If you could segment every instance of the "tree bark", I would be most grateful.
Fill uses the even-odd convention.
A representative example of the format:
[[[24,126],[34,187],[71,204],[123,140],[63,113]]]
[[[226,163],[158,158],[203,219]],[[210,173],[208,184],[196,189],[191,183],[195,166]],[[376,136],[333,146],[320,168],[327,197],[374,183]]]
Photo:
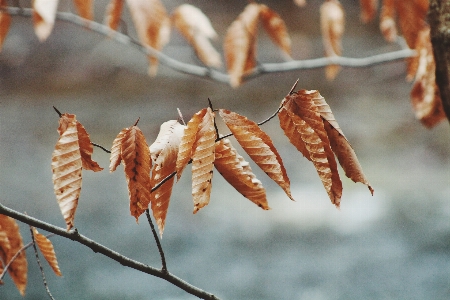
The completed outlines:
[[[446,0],[430,0],[428,15],[428,20],[430,27],[430,32],[436,66],[436,83],[439,89],[442,102],[447,119],[450,120],[450,42],[450,1]]]

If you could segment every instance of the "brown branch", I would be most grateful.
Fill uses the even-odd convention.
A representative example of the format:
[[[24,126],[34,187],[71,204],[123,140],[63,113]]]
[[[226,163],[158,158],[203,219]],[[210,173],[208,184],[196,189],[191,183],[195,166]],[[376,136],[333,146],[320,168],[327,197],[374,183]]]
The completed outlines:
[[[158,250],[160,254],[162,265],[162,269],[160,269],[164,272],[168,272],[165,257],[165,255],[157,233],[154,226],[150,215],[148,207],[145,211],[148,222],[151,228],[152,233],[154,238],[157,245]]]

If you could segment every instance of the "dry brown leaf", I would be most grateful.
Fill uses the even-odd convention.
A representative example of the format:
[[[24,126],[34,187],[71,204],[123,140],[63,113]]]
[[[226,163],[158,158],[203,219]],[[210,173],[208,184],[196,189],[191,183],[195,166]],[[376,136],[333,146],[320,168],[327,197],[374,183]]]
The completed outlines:
[[[125,134],[129,129],[130,128],[123,128],[125,129],[121,130],[114,140],[111,148],[110,163],[109,169],[111,173],[112,172],[116,170],[116,169],[120,164],[122,160],[121,147],[123,138]]]
[[[177,175],[177,180],[179,180],[181,176],[184,169],[192,158],[192,154],[194,150],[194,145],[197,138],[197,134],[199,130],[199,126],[207,111],[207,109],[205,108],[195,114],[188,123],[186,128],[184,129],[184,133],[179,147],[179,151],[177,157],[176,167]]]
[[[245,161],[243,157],[237,153],[236,149],[233,147],[228,139],[223,139],[215,143],[215,158],[214,165],[218,171],[225,179],[229,183],[240,193],[245,197],[263,209],[266,210],[270,209],[266,197],[266,193],[262,184],[253,173],[249,163]]]
[[[395,1],[397,14],[398,14],[399,24],[402,34],[406,41],[409,47],[412,49],[415,47],[418,34],[426,25],[426,16],[428,9],[428,0],[420,0],[400,1]]]
[[[256,63],[256,44],[257,28],[261,5],[254,3],[250,3],[238,17],[228,28],[224,41],[224,51],[226,62],[227,71],[230,77],[230,84],[232,87],[236,87],[240,85],[242,81],[242,77],[249,71],[255,67]]]
[[[74,3],[76,8],[78,12],[81,17],[89,20],[93,20],[93,15],[92,0],[74,0]]]
[[[431,128],[438,124],[441,121],[446,119],[439,91],[435,81],[435,64],[430,37],[430,30],[428,26],[418,34],[416,50],[418,53],[418,66],[416,76],[411,93],[411,100],[416,116],[422,123],[426,127]]]
[[[209,39],[217,38],[217,34],[213,28],[208,18],[201,10],[194,6],[187,4],[182,4],[172,13],[172,23],[182,34],[193,47],[199,58],[205,65],[212,67],[220,67],[222,64],[221,56],[212,45]]]
[[[78,141],[79,144],[82,163],[82,168],[86,170],[91,170],[95,172],[97,172],[103,170],[98,164],[98,163],[92,160],[91,156],[93,152],[93,146],[90,140],[90,137],[83,125],[77,121],[76,124],[77,125]]]
[[[294,0],[294,2],[297,6],[302,7],[303,7],[307,4],[306,1],[307,0]]]
[[[192,192],[194,204],[194,213],[198,212],[203,207],[209,203],[212,185],[212,178],[213,174],[216,132],[214,125],[214,112],[208,107],[206,112],[199,125],[199,129],[197,135],[193,148],[192,157]]]
[[[3,262],[4,260],[5,265],[9,263],[15,254],[23,248],[23,243],[18,224],[16,222],[13,218],[0,214],[0,230],[6,233],[7,238],[9,243],[9,250],[6,252],[4,248],[0,253],[2,256],[5,251],[6,253],[6,257],[2,257]],[[25,251],[21,251],[10,265],[8,269],[8,272],[19,291],[22,296],[24,297],[27,283],[27,264],[26,255]],[[4,244],[0,243],[0,247]]]
[[[0,52],[1,52],[4,41],[5,40],[8,33],[11,22],[11,17],[6,11],[0,10]],[[0,1],[0,6],[6,5],[7,4],[2,2],[4,1]]]
[[[239,143],[257,165],[273,180],[283,189],[290,199],[294,200],[290,191],[290,182],[281,158],[268,135],[260,129],[260,127],[254,122],[236,113],[224,109],[220,109],[219,112],[223,120],[235,137]]]
[[[298,123],[298,126],[302,126],[301,120],[305,121],[306,123],[320,139],[322,143],[320,143],[315,139],[315,135],[309,132],[309,128],[303,129],[297,129],[297,131],[305,130],[305,134],[309,134],[308,142],[305,147],[308,149],[308,143],[314,152],[319,154],[323,152],[318,148],[323,147],[326,156],[316,161],[325,164],[323,168],[319,167],[317,170],[332,203],[339,207],[342,194],[342,183],[340,179],[337,167],[337,163],[333,152],[331,148],[329,139],[326,132],[321,115],[318,108],[313,100],[316,91],[301,90],[297,92],[287,96],[283,101],[285,109],[287,110],[301,119],[297,120],[290,115],[293,123]],[[331,174],[331,187],[329,180],[330,172]],[[310,158],[314,163],[314,156]],[[315,148],[311,145],[317,145]],[[308,151],[312,156],[311,151]]]
[[[363,23],[367,23],[371,21],[375,18],[377,12],[378,6],[378,0],[360,0],[360,5],[361,9],[360,18]]]
[[[285,54],[289,58],[291,58],[291,40],[289,35],[287,29],[286,25],[284,21],[275,11],[271,10],[268,6],[264,5],[260,5],[260,18],[262,22],[263,26],[270,37],[273,41]]]
[[[52,161],[51,165],[53,174],[52,177],[54,185],[54,190],[58,203],[67,225],[67,231],[73,227],[74,218],[81,189],[81,175],[82,161],[80,151],[77,129],[77,123],[75,115],[65,113],[60,117],[58,130],[60,137],[52,154]]]
[[[176,163],[178,151],[184,131],[184,126],[180,124],[177,120],[171,120],[162,124],[158,135],[154,143],[149,147],[150,151],[150,155],[154,163],[151,179],[151,186],[154,187],[167,177],[176,171]],[[160,236],[162,236],[164,230],[166,217],[175,177],[172,177],[157,189],[151,193],[151,205],[152,211],[160,232]]]
[[[150,46],[152,48],[159,51],[168,43],[170,36],[170,19],[167,15],[166,10],[160,0],[126,0],[140,41],[144,45]],[[149,75],[155,76],[157,71],[158,58],[150,54],[149,59],[150,64],[149,71]]]
[[[35,33],[40,41],[41,42],[45,41],[51,33],[55,22],[56,12],[57,12],[58,0],[49,1],[45,0],[35,0],[32,2],[33,8],[33,20]]]
[[[342,53],[342,48],[341,41],[345,26],[345,14],[342,6],[338,0],[326,0],[320,7],[321,30],[325,53],[326,57],[331,57],[340,56]],[[327,80],[333,80],[336,76],[340,69],[340,66],[336,65],[330,65],[325,68],[326,76]]]
[[[150,191],[150,178],[151,162],[149,149],[144,136],[140,129],[134,125],[125,131],[123,138],[121,140],[121,155],[124,166],[125,175],[128,185],[130,204],[130,214],[135,217],[137,222],[139,216],[147,209],[151,200]]]
[[[122,10],[123,10],[123,6],[124,0],[111,0],[106,9],[105,22],[106,25],[113,30],[117,30],[120,22]]]
[[[7,263],[9,253],[11,248],[9,240],[6,231],[2,229],[1,222],[1,218],[0,220],[0,274],[2,274],[4,270],[4,268],[3,263]],[[0,280],[0,284],[4,284],[2,280]]]
[[[34,238],[38,247],[42,253],[44,257],[49,264],[52,269],[57,276],[62,276],[62,274],[59,268],[54,248],[50,240],[46,237],[38,232],[37,229],[33,227],[33,232]]]
[[[395,18],[396,18],[395,4],[395,0],[383,0],[382,5],[380,16],[380,29],[386,41],[390,42],[394,42],[397,38],[397,30]]]

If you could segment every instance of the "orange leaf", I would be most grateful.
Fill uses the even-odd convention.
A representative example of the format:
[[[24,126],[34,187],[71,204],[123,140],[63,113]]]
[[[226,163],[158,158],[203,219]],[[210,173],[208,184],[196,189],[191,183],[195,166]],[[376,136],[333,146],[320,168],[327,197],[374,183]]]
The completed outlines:
[[[447,118],[446,117],[440,96],[440,93],[435,81],[435,62],[430,37],[430,30],[428,26],[425,29],[419,32],[417,42],[416,50],[419,54],[418,59],[418,66],[416,76],[411,93],[411,101],[415,112],[416,118],[420,120],[424,126],[431,128]]]
[[[229,183],[240,193],[245,197],[263,209],[266,210],[270,209],[266,197],[266,193],[262,184],[253,173],[249,163],[245,161],[243,157],[237,153],[236,149],[233,147],[228,139],[223,139],[215,143],[215,158],[214,165],[218,171],[225,179]]]
[[[74,0],[74,3],[80,16],[83,18],[90,20],[93,20],[93,13],[92,4],[92,0]]]
[[[285,53],[288,58],[291,58],[291,40],[288,33],[286,25],[284,21],[275,11],[271,10],[268,6],[261,4],[260,7],[260,16],[263,26],[275,44]]]
[[[37,245],[40,250],[54,272],[57,276],[62,276],[62,274],[59,268],[54,248],[50,240],[46,237],[38,232],[36,228],[33,227],[33,234]]]
[[[179,180],[184,169],[187,165],[192,157],[192,154],[194,150],[194,145],[197,139],[197,134],[199,130],[199,126],[207,111],[207,109],[205,108],[195,114],[188,123],[186,128],[184,129],[184,133],[179,147],[179,151],[177,157],[176,166],[177,176],[177,180]]]
[[[11,19],[10,15],[6,12],[4,11],[0,11],[0,51],[1,51],[4,41],[6,38],[11,23]],[[1,1],[0,3],[1,5]]]
[[[170,36],[170,19],[167,15],[166,9],[159,0],[126,0],[140,41],[143,45],[147,45],[156,50],[159,51],[168,43]],[[156,56],[150,55],[149,58],[150,64],[149,73],[151,76],[155,76],[157,71],[157,66],[158,60]]]
[[[397,38],[397,31],[395,18],[396,14],[395,7],[395,0],[383,0],[380,17],[380,29],[386,41],[390,42],[394,42]]]
[[[111,0],[106,9],[105,23],[113,30],[117,30],[118,27],[120,22],[122,10],[123,10],[123,6],[124,0]]]
[[[213,28],[208,18],[201,10],[194,6],[187,4],[183,4],[176,9],[172,15],[172,21],[174,25],[194,48],[199,58],[205,65],[219,68],[222,64],[221,57],[220,55],[211,44],[209,39],[216,38],[217,34]]]
[[[268,135],[260,129],[260,127],[254,122],[236,113],[224,109],[220,109],[219,112],[223,120],[235,137],[239,143],[257,165],[273,180],[283,189],[290,199],[294,200],[292,197],[290,190],[290,182],[281,158]]]
[[[176,168],[176,163],[178,151],[184,131],[184,126],[180,124],[177,120],[171,120],[162,124],[160,131],[155,141],[150,147],[150,155],[155,165],[152,172],[150,185],[154,187],[168,176],[175,172]],[[174,185],[174,177],[172,177],[157,189],[151,193],[151,206],[153,214],[159,229],[160,235],[162,236],[164,230],[166,217],[173,185]]]
[[[412,49],[414,49],[418,35],[418,32],[423,29],[426,25],[426,16],[428,9],[428,0],[412,0],[408,1],[395,1],[396,9],[398,15],[399,23],[402,33],[408,45]]]
[[[208,107],[204,116],[198,127],[199,128],[193,149],[192,156],[192,192],[194,204],[194,213],[209,203],[212,184],[213,169],[216,133],[214,125],[214,112]]]
[[[3,248],[0,252],[1,257],[5,265],[9,263],[15,254],[23,248],[23,243],[19,228],[15,220],[5,215],[0,214],[0,231],[4,232],[3,237],[0,241],[0,248]],[[8,272],[19,291],[22,296],[24,297],[27,283],[27,263],[25,251],[21,251],[10,265],[8,269]],[[4,237],[6,234],[7,240]]]
[[[91,170],[95,172],[97,172],[103,170],[98,164],[98,163],[92,160],[91,156],[93,152],[93,146],[90,140],[90,137],[83,125],[77,121],[76,124],[77,125],[78,141],[79,144],[82,163],[82,168],[86,170]]]
[[[48,37],[52,31],[54,24],[58,5],[58,1],[36,0],[32,2],[33,8],[33,20],[35,33],[40,41],[41,42],[45,41]]]
[[[326,57],[341,56],[342,50],[341,41],[345,26],[345,14],[342,6],[338,0],[327,0],[320,6],[321,27],[322,37]],[[341,67],[337,65],[328,65],[325,70],[327,79],[332,80],[335,78]]]
[[[60,137],[56,145],[52,155],[52,164],[54,190],[58,203],[67,225],[67,230],[70,230],[73,226],[74,217],[81,189],[81,175],[82,161],[80,151],[77,129],[77,123],[75,115],[67,114],[63,114],[59,120],[59,125],[58,130]]]
[[[315,136],[310,133],[308,128],[304,129],[297,129],[297,131],[304,130],[306,131],[302,134],[309,134],[308,142],[305,146],[308,150],[308,144],[318,144],[318,147],[322,147],[326,155],[322,160],[317,159],[317,161],[323,162],[328,161],[326,167],[330,170],[324,169],[317,169],[319,175],[323,183],[332,203],[339,207],[340,201],[342,194],[342,183],[340,179],[334,154],[331,148],[329,139],[326,132],[321,115],[318,108],[313,100],[316,91],[301,90],[288,96],[284,100],[284,107],[292,114],[297,116],[301,119],[299,121],[294,118],[293,122],[298,124],[296,126],[304,126],[301,122],[302,119],[314,132],[320,139],[322,143],[314,140]],[[313,148],[312,152],[323,153],[320,149]],[[329,186],[329,173],[331,173],[331,186]],[[314,164],[314,159],[312,156],[311,159]],[[312,155],[310,149],[308,154]]]
[[[147,209],[151,199],[150,196],[150,176],[151,164],[149,148],[147,144],[144,136],[140,129],[136,126],[133,126],[124,132],[121,145],[121,154],[124,165],[124,169],[128,187],[130,202],[130,214],[135,217],[137,222],[139,216]]]
[[[371,21],[375,18],[378,7],[378,0],[360,0],[361,11],[360,18],[363,23],[367,23]]]
[[[114,140],[113,143],[111,150],[110,160],[110,164],[109,168],[110,172],[111,172],[115,171],[117,167],[118,167],[122,160],[121,148],[122,142],[123,139],[125,134],[129,129],[130,128],[126,128],[122,130],[121,130]]]
[[[236,87],[240,85],[242,81],[242,77],[249,71],[254,68],[256,64],[255,60],[256,54],[256,41],[258,20],[261,8],[260,4],[250,3],[232,24],[228,27],[224,42],[224,52],[226,60],[226,65],[228,73],[230,77],[230,84],[232,87]]]

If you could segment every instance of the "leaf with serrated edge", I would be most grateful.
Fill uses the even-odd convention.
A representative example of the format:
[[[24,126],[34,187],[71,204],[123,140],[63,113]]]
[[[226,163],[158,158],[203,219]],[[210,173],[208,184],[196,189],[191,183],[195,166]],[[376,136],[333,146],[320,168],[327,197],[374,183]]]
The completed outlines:
[[[124,134],[121,145],[121,152],[125,174],[128,185],[130,204],[130,214],[135,217],[137,222],[139,216],[147,209],[151,199],[150,194],[150,178],[151,162],[149,149],[144,136],[140,129],[136,126],[131,126]]]
[[[114,140],[111,148],[110,163],[109,168],[110,172],[112,172],[116,170],[116,169],[120,164],[122,160],[121,147],[123,138],[125,134],[129,129],[130,128],[123,128],[119,133]]]
[[[54,191],[61,211],[67,225],[67,231],[73,227],[74,218],[81,189],[82,176],[81,174],[82,162],[79,145],[76,121],[75,115],[69,114],[64,114],[60,117],[58,132],[60,133],[60,137],[52,154],[52,162],[51,164],[53,173],[52,177],[54,185]]]
[[[284,21],[276,12],[272,10],[267,6],[262,4],[261,6],[260,17],[263,26],[265,30],[268,34],[274,43],[283,51],[287,58],[291,58],[291,40],[289,35],[287,29],[286,25]]]
[[[57,276],[62,276],[62,274],[59,268],[54,248],[50,240],[46,237],[38,232],[37,229],[33,227],[33,234],[37,245],[46,260],[54,272]]]
[[[243,75],[250,70],[256,65],[255,56],[256,58],[256,42],[257,28],[261,6],[255,3],[249,3],[239,17],[228,27],[224,42],[224,53],[226,60],[226,65],[227,71],[230,77],[230,85],[235,88],[241,84]]]
[[[342,52],[342,48],[341,41],[345,26],[345,14],[342,6],[338,0],[328,0],[323,3],[320,8],[321,29],[322,37],[326,57],[331,57],[340,56]],[[333,80],[337,75],[340,69],[340,65],[329,65],[325,67],[326,78],[329,80]]]
[[[201,10],[194,6],[187,4],[182,4],[172,13],[172,22],[175,28],[179,30],[186,39],[193,47],[199,58],[205,65],[218,68],[222,65],[221,56],[212,45],[209,39],[217,38],[217,34],[213,28],[208,18]]]
[[[8,259],[8,255],[10,251],[11,247],[10,242],[8,238],[6,230],[2,229],[1,220],[0,218],[0,274],[2,274],[4,270],[3,262],[6,263]],[[2,280],[0,280],[0,284],[4,284]]]
[[[323,143],[322,145],[324,149],[331,173],[332,185],[329,193],[328,194],[332,203],[339,207],[340,201],[342,194],[342,183],[339,176],[336,159],[330,145],[330,142],[325,129],[322,118],[318,109],[313,100],[316,91],[301,90],[288,96],[283,101],[285,102],[284,107],[295,115],[299,116],[303,120],[313,129]]]
[[[51,33],[55,22],[56,12],[57,12],[58,0],[51,1],[43,0],[35,0],[32,2],[33,8],[33,16],[34,30],[36,35],[41,42],[45,41]]]
[[[219,112],[223,120],[235,137],[239,143],[257,165],[273,180],[283,189],[290,199],[294,200],[290,191],[290,182],[288,177],[280,155],[274,146],[269,136],[264,132],[260,128],[256,123],[236,113],[224,109],[220,109]]]
[[[192,154],[192,192],[194,204],[194,213],[209,203],[212,184],[213,169],[216,133],[214,125],[214,112],[208,107],[206,112],[200,123]]]
[[[0,11],[0,52],[2,48],[2,47],[8,33],[11,22],[11,17],[8,13],[4,11]]]
[[[184,126],[180,124],[177,120],[171,120],[162,124],[158,135],[154,143],[149,147],[151,157],[155,165],[152,172],[151,179],[151,187],[155,186],[176,170],[176,163],[178,151],[184,131]],[[163,184],[157,189],[151,193],[151,206],[154,218],[159,228],[160,236],[162,236],[164,230],[166,217],[175,177],[172,177]]]
[[[237,153],[236,149],[233,147],[228,139],[223,139],[215,143],[215,157],[214,166],[227,182],[235,188],[240,193],[245,197],[263,209],[266,210],[270,209],[266,197],[266,193],[262,184],[253,173],[249,163],[245,161],[243,157]]]
[[[179,180],[185,167],[186,167],[190,160],[194,149],[194,144],[196,140],[198,131],[199,131],[199,126],[201,122],[207,111],[207,109],[205,108],[195,114],[188,123],[186,128],[184,129],[184,133],[179,147],[179,151],[177,157],[176,167],[177,175],[177,180]]]
[[[3,232],[5,232],[9,242],[9,250],[6,257],[2,257],[3,262],[4,260],[5,265],[9,263],[15,254],[23,248],[23,241],[19,229],[17,222],[12,218],[5,215],[0,214],[0,227]],[[22,296],[24,297],[27,283],[27,271],[28,269],[27,264],[26,255],[25,251],[21,251],[10,265],[8,269],[8,272],[19,291]]]
[[[122,10],[123,10],[123,6],[124,0],[111,0],[106,9],[105,22],[106,25],[113,30],[117,30],[120,22]]]
[[[93,15],[92,0],[74,0],[74,3],[79,15],[83,18],[90,20],[93,20]]]
[[[126,0],[140,41],[143,45],[147,45],[159,51],[169,42],[170,34],[170,19],[167,15],[166,9],[160,0]],[[150,67],[148,72],[150,76],[155,76],[157,71],[158,57],[149,54]]]
[[[90,137],[83,125],[77,121],[76,123],[77,127],[78,136],[80,151],[82,162],[82,168],[86,170],[91,170],[95,172],[97,172],[103,170],[98,164],[98,163],[93,160],[92,160],[91,156],[93,153],[93,146],[90,140]]]

